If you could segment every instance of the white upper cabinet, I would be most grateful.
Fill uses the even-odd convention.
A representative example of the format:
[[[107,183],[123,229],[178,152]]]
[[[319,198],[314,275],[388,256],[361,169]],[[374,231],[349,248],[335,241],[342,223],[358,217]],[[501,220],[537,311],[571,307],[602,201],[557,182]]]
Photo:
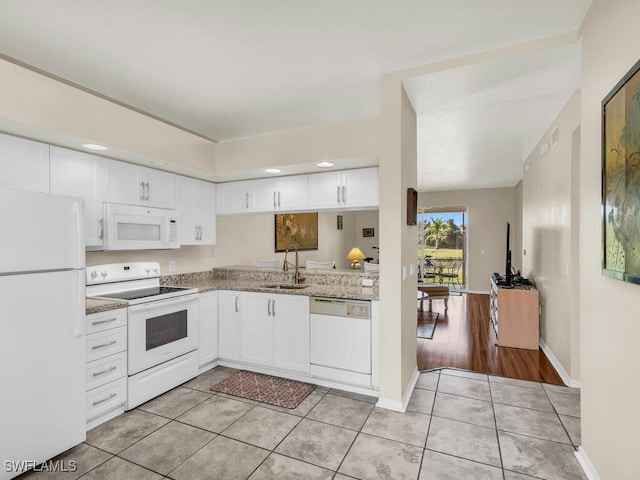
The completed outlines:
[[[5,188],[44,193],[49,193],[49,145],[4,134],[0,134],[0,187]]]
[[[378,190],[378,167],[342,171],[330,172],[309,175],[309,209],[375,208],[379,206]]]
[[[304,210],[308,208],[308,175],[298,175],[295,176],[265,179],[257,180],[253,181],[254,207],[254,212],[290,211],[293,210]]]
[[[104,189],[105,201],[110,202],[172,209],[176,207],[176,198],[175,175],[170,173],[114,160],[105,160],[105,185]]]
[[[87,250],[100,250],[104,248],[104,228],[102,204],[103,200],[103,158],[98,156],[52,146],[50,152],[50,185],[52,194],[75,196],[84,198],[85,222],[85,242]]]
[[[217,185],[217,214],[229,214],[248,213],[253,212],[254,199],[252,189],[252,181],[241,181],[237,182],[222,183]]]
[[[179,215],[179,244],[184,245],[214,245],[216,241],[216,185],[208,182],[181,176],[176,176],[177,198],[177,207]]]

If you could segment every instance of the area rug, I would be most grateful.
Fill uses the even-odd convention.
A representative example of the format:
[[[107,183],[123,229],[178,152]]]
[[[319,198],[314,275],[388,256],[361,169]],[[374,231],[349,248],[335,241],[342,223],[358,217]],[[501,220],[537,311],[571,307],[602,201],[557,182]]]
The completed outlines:
[[[315,389],[315,385],[242,370],[209,388],[214,391],[249,399],[289,409],[294,409]]]
[[[437,322],[438,314],[437,312],[432,312],[425,323],[422,323],[417,326],[417,337],[421,338],[432,339]],[[427,317],[426,316],[421,318],[423,319]]]

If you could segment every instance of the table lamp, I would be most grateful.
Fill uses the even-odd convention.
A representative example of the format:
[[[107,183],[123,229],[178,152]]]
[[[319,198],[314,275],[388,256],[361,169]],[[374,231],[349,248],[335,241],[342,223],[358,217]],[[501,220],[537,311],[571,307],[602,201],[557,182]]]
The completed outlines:
[[[351,268],[354,269],[359,269],[360,267],[358,260],[361,260],[365,258],[364,254],[362,252],[359,248],[355,247],[351,249],[346,258],[350,260],[352,260]]]

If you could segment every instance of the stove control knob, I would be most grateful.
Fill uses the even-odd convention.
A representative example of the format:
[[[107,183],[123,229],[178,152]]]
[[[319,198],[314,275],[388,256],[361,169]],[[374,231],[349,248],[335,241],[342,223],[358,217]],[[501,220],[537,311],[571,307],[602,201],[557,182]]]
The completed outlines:
[[[102,278],[104,279],[108,276],[108,272],[105,270],[104,269],[101,273]]]
[[[96,270],[92,270],[90,274],[90,276],[92,280],[96,278],[98,276],[98,272]]]
[[[152,269],[154,273],[157,273],[155,274],[159,273],[158,269],[159,268],[155,267]]]
[[[145,271],[148,275],[150,273],[150,269],[147,265],[147,267],[145,267]]]

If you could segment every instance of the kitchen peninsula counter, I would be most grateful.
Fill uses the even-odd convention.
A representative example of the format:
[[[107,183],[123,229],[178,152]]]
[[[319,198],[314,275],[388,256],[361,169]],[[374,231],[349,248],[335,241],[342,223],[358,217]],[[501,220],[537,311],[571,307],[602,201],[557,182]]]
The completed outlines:
[[[325,271],[300,269],[301,275],[305,277],[304,288],[275,288],[268,285],[293,285],[293,268],[288,272],[265,267],[233,266],[229,267],[218,268],[208,271],[166,276],[161,277],[161,284],[166,285],[177,285],[195,288],[202,292],[221,290],[236,291],[247,291],[267,293],[364,300],[379,300],[378,277],[378,272],[369,272],[346,270],[331,270]],[[86,315],[128,307],[125,302],[92,298],[86,298]],[[370,279],[374,284],[370,287],[362,287],[362,278]]]
[[[379,300],[378,277],[378,272],[369,272],[346,270],[310,270],[300,269],[301,276],[305,277],[304,288],[274,288],[269,285],[293,285],[293,268],[288,272],[265,267],[234,266],[214,269],[210,271],[161,277],[161,283],[167,285],[183,285],[196,288],[201,292],[217,290],[246,291],[281,294],[365,300]],[[374,286],[368,287],[362,287],[362,278],[370,279]]]

